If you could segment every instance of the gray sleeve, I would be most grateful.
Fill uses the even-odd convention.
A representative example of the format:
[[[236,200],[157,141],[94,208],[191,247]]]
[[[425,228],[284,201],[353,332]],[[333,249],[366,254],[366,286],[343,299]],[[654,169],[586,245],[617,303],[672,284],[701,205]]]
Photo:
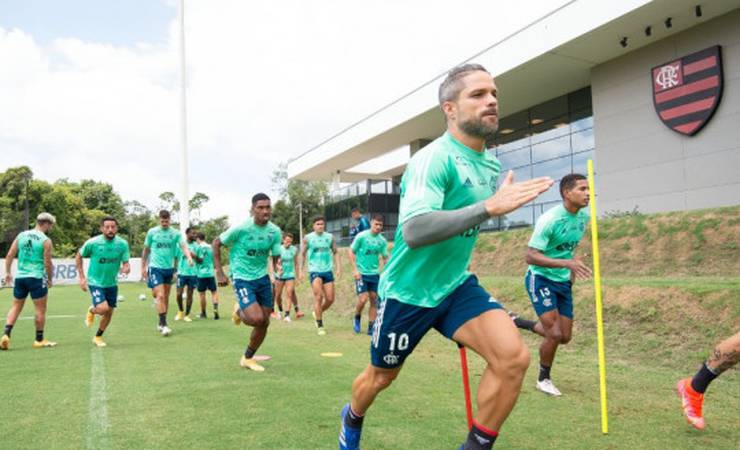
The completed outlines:
[[[412,249],[439,242],[461,233],[487,220],[489,216],[484,205],[484,200],[475,204],[456,210],[446,210],[434,211],[414,217],[405,222],[402,227],[403,238],[407,245]]]

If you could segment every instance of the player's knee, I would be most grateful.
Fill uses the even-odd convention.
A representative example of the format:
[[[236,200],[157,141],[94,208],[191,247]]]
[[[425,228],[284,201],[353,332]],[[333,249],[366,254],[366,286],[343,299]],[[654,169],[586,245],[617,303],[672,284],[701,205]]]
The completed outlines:
[[[561,343],[563,338],[563,334],[558,326],[554,327],[546,328],[545,332],[546,336],[546,338],[557,343]]]
[[[562,344],[566,344],[570,342],[572,338],[572,334],[570,333],[563,333],[561,337],[560,342]]]
[[[107,303],[100,303],[96,308],[96,309],[98,313],[103,315],[107,314],[110,310],[110,308]]]
[[[397,376],[397,372],[381,372],[375,371],[373,378],[373,387],[378,391],[383,390],[390,386]]]

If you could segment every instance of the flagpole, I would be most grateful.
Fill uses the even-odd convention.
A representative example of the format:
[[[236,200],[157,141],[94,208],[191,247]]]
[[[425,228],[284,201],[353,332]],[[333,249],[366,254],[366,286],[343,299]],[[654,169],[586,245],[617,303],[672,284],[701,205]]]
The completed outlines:
[[[180,59],[180,128],[181,134],[180,138],[181,150],[181,178],[182,184],[181,188],[180,209],[180,224],[181,232],[184,233],[185,229],[190,226],[189,201],[189,181],[188,158],[187,129],[186,76],[185,41],[185,33],[184,29],[185,21],[185,9],[184,0],[180,0],[179,5],[179,25],[180,37],[179,41]]]

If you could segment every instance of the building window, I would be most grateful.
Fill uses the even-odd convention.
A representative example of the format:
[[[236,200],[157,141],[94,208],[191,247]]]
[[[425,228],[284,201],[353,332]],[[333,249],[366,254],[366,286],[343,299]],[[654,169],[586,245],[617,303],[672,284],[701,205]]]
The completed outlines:
[[[594,157],[593,123],[590,86],[577,91],[547,101],[526,110],[521,111],[501,119],[498,132],[493,141],[488,143],[489,149],[500,161],[503,176],[508,170],[514,170],[514,180],[524,180],[541,176],[549,176],[556,180],[556,184],[530,204],[500,219],[486,222],[481,228],[491,230],[498,230],[524,226],[531,226],[542,213],[560,202],[560,197],[557,185],[563,176],[570,173],[585,173],[587,160]]]

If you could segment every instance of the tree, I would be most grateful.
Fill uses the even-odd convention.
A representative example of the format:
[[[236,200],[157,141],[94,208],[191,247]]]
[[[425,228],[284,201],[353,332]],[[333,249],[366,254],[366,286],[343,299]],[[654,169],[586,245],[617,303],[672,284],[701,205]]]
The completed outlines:
[[[192,198],[190,199],[188,203],[191,214],[195,217],[195,220],[200,220],[200,214],[202,206],[211,199],[205,194],[200,192],[196,192]]]
[[[161,193],[158,198],[162,201],[159,207],[161,209],[165,209],[171,212],[176,212],[180,210],[180,204],[176,197],[174,193],[168,191]]]
[[[320,181],[289,180],[287,176],[287,163],[281,163],[273,172],[272,178],[273,188],[283,198],[274,204],[272,221],[282,229],[294,234],[296,242],[300,235],[298,221],[300,209],[303,214],[303,232],[307,232],[311,226],[310,219],[314,216],[323,214],[323,200],[328,191],[327,183]]]

